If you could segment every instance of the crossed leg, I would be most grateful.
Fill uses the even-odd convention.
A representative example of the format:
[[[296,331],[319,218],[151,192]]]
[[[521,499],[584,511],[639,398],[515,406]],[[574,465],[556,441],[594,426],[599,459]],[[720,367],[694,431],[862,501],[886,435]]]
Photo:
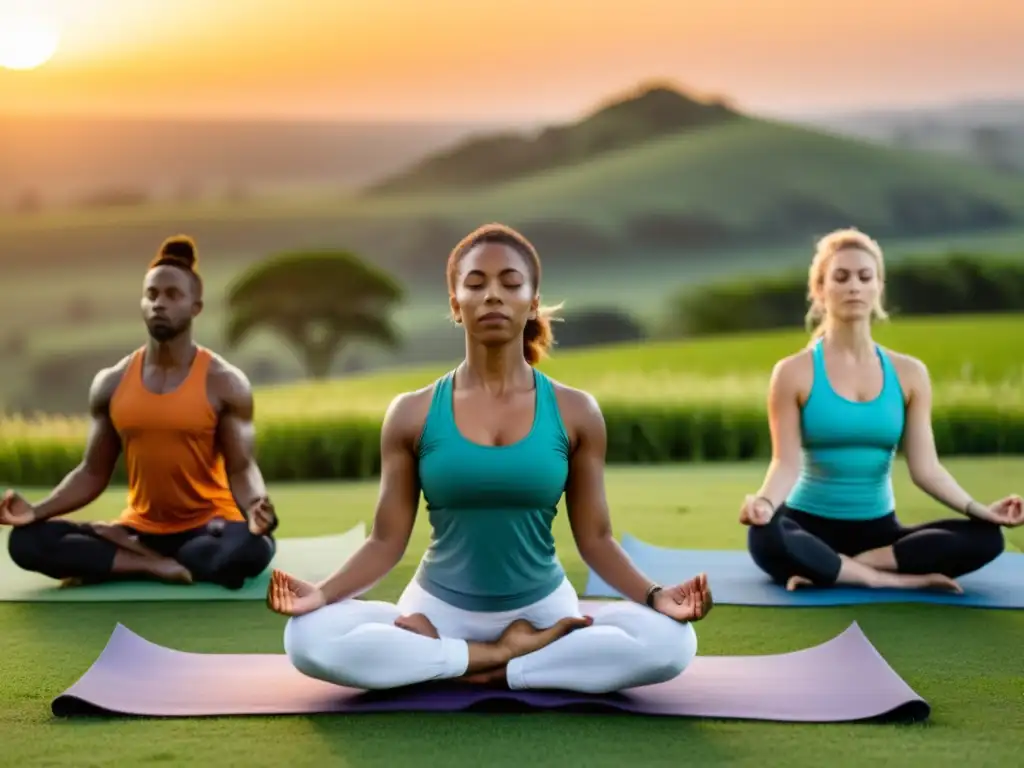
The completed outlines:
[[[775,581],[792,589],[807,585],[822,587],[844,584],[881,588],[937,589],[958,592],[962,591],[954,579],[983,565],[1002,552],[1002,536],[998,527],[975,521],[947,520],[906,528],[894,522],[839,523],[823,520],[817,523],[823,530],[817,531],[806,521],[807,517],[783,507],[767,525],[751,527],[748,532],[748,549],[754,562]],[[841,540],[826,542],[826,532]],[[839,533],[840,526],[849,530]]]
[[[189,531],[165,535],[141,535],[119,524],[85,523],[58,519],[43,521],[12,529],[7,547],[13,562],[24,570],[34,571],[67,583],[100,582],[115,579],[146,577],[175,583],[210,582],[232,589],[240,588],[246,579],[257,575],[269,565],[275,550],[271,537],[253,537],[245,523],[223,521]]]
[[[294,666],[305,675],[340,685],[369,690],[384,689],[432,681],[462,678],[503,670],[508,687],[515,689],[558,689],[592,693],[603,693],[665,681],[682,673],[696,655],[697,641],[692,624],[680,623],[640,605],[627,603],[604,606],[589,623],[581,617],[572,587],[566,582],[557,594],[521,611],[496,614],[461,611],[422,594],[413,582],[398,605],[379,601],[346,600],[288,620],[285,631],[285,650]],[[473,649],[490,645],[510,652],[511,658],[494,655],[492,663],[473,663]]]

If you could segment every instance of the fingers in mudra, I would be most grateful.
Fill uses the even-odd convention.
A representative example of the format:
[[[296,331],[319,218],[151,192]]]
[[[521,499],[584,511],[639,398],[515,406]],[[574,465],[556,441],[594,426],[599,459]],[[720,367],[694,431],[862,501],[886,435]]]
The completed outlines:
[[[273,610],[283,613],[287,613],[291,606],[291,594],[288,583],[288,577],[282,572],[275,569],[272,574],[270,588],[268,593],[269,605]]]

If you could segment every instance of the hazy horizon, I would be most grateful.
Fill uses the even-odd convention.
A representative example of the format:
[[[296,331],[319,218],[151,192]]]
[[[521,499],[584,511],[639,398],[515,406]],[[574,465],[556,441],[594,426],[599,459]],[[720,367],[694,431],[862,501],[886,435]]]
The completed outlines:
[[[352,188],[377,180],[473,133],[539,130],[550,125],[575,123],[608,104],[655,85],[669,86],[695,99],[721,99],[745,115],[862,135],[886,135],[869,115],[902,112],[901,123],[983,102],[1024,105],[1024,47],[1024,4],[1008,0],[935,0],[923,15],[910,0],[775,0],[771,3],[636,0],[626,8],[612,0],[520,0],[497,7],[463,0],[345,0],[258,0],[219,5],[203,0],[0,0],[0,205],[33,210],[38,196],[50,202],[81,197],[135,195],[143,188],[192,199],[200,188],[214,195],[251,195],[267,187]],[[26,10],[42,19],[45,39],[26,54],[19,47],[33,35],[2,36]],[[34,69],[3,69],[10,57],[39,55]]]
[[[659,78],[646,78],[638,81],[634,86],[612,90],[574,111],[555,116],[541,114],[516,117],[403,116],[399,117],[268,114],[175,114],[97,113],[84,111],[42,109],[22,112],[0,106],[0,119],[27,121],[48,120],[145,125],[160,124],[209,125],[297,125],[324,126],[328,125],[369,127],[378,126],[415,128],[450,127],[491,129],[498,127],[528,129],[554,124],[578,121],[610,101],[627,97],[646,85],[666,85],[694,98],[700,98],[701,94],[690,91],[683,85]],[[863,117],[957,112],[974,109],[995,112],[1002,110],[1024,110],[1024,89],[1020,94],[1003,96],[967,96],[911,105],[901,104],[868,103],[853,107],[790,109],[750,109],[738,103],[727,94],[720,94],[714,97],[724,99],[740,112],[756,117],[796,121],[865,116]]]
[[[201,0],[0,0],[0,24],[11,9],[30,8],[60,26],[61,42],[52,61],[33,71],[0,70],[0,104],[7,115],[87,115],[324,122],[523,123],[571,119],[601,100],[652,79],[663,79],[696,94],[722,95],[745,112],[782,116],[902,108],[930,108],[964,101],[1024,98],[1024,46],[1024,4],[1013,0],[934,0],[924,14],[914,0],[784,0],[752,5],[744,0],[680,3],[675,0],[635,0],[627,9],[612,0],[524,0],[499,6],[448,0],[419,4],[401,0],[251,0],[236,4],[214,4]]]

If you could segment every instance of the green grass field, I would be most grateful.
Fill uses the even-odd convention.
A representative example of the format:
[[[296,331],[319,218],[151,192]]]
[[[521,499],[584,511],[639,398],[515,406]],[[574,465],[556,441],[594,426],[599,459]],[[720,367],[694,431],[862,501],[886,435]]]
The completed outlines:
[[[585,388],[602,400],[711,401],[763,401],[772,366],[779,358],[797,351],[807,344],[808,334],[799,329],[703,338],[690,341],[617,345],[589,350],[557,352],[540,366],[547,374],[570,385]],[[1024,362],[1012,340],[1024,335],[1024,315],[995,315],[980,317],[904,318],[877,327],[876,338],[890,348],[920,357],[929,367],[940,402],[977,397],[998,397],[1005,403],[1024,403]],[[455,363],[360,376],[322,383],[305,383],[264,388],[258,393],[258,407],[267,414],[303,412],[374,411],[382,413],[391,397],[400,392],[423,387]]]
[[[798,329],[711,337],[681,342],[626,344],[583,350],[557,352],[539,366],[545,373],[569,385],[584,388],[604,402],[763,403],[773,362],[807,344],[807,333]],[[949,406],[994,401],[1008,408],[1024,407],[1024,362],[1012,340],[1024,335],[1024,314],[902,318],[876,327],[876,338],[888,347],[920,357],[930,367],[936,403]],[[373,414],[382,416],[393,396],[425,386],[456,364],[451,362],[322,381],[256,388],[257,419]],[[0,419],[0,436],[40,432],[68,432],[82,434],[86,424],[80,420]]]
[[[862,765],[881,761],[910,766],[1013,765],[1019,752],[1018,725],[1024,715],[1024,672],[1017,650],[1024,628],[1024,612],[888,605],[805,609],[766,609],[719,606],[698,628],[702,655],[782,653],[823,642],[856,620],[894,669],[933,706],[930,723],[908,726],[850,724],[806,725],[557,714],[509,715],[372,715],[353,717],[228,718],[201,720],[144,720],[54,721],[48,703],[91,665],[117,621],[155,642],[194,652],[281,652],[282,619],[259,604],[96,604],[0,604],[0,633],[6,640],[0,668],[0,720],[5,762],[48,766],[138,764],[330,765],[389,768],[396,765],[497,766],[554,765],[620,766],[630,761],[653,766],[705,765],[758,766],[770,755],[795,766]],[[735,522],[739,500],[760,481],[763,465],[721,465],[709,467],[613,469],[607,479],[616,528],[669,546],[742,548],[745,530]],[[338,532],[371,517],[376,487],[362,484],[280,487],[273,489],[282,517],[282,537]],[[1019,489],[1020,459],[958,460],[947,463],[960,482],[984,499]],[[428,536],[425,517],[421,514],[406,558],[370,595],[394,600],[411,576]],[[910,485],[901,465],[894,481],[906,522],[930,519],[943,512]],[[562,558],[577,589],[583,589],[586,572],[573,547],[563,514],[555,525]],[[123,493],[112,491],[81,517],[108,517],[119,510]]]

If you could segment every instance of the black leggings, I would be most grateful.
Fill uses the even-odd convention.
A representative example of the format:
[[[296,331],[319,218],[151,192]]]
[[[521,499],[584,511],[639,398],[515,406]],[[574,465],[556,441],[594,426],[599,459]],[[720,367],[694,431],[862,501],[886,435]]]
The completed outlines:
[[[127,528],[141,543],[163,556],[175,559],[189,570],[194,580],[214,583],[230,589],[241,589],[245,580],[261,573],[269,564],[277,548],[271,536],[258,537],[251,534],[246,523],[219,520],[208,525],[178,533],[158,535],[138,533]],[[8,546],[12,561],[22,569],[40,573],[58,580],[78,578],[88,582],[107,581],[117,577],[111,573],[117,546],[91,531],[88,525],[57,518],[11,529]]]
[[[858,521],[832,520],[781,505],[768,525],[750,527],[748,531],[748,548],[754,563],[778,583],[785,584],[792,576],[802,576],[818,586],[829,586],[835,583],[841,568],[840,555],[852,557],[869,550],[889,546],[893,547],[898,572],[909,574],[941,573],[953,579],[979,569],[999,556],[1005,547],[1002,532],[997,525],[969,518],[942,520],[904,528],[893,513],[877,519]]]

